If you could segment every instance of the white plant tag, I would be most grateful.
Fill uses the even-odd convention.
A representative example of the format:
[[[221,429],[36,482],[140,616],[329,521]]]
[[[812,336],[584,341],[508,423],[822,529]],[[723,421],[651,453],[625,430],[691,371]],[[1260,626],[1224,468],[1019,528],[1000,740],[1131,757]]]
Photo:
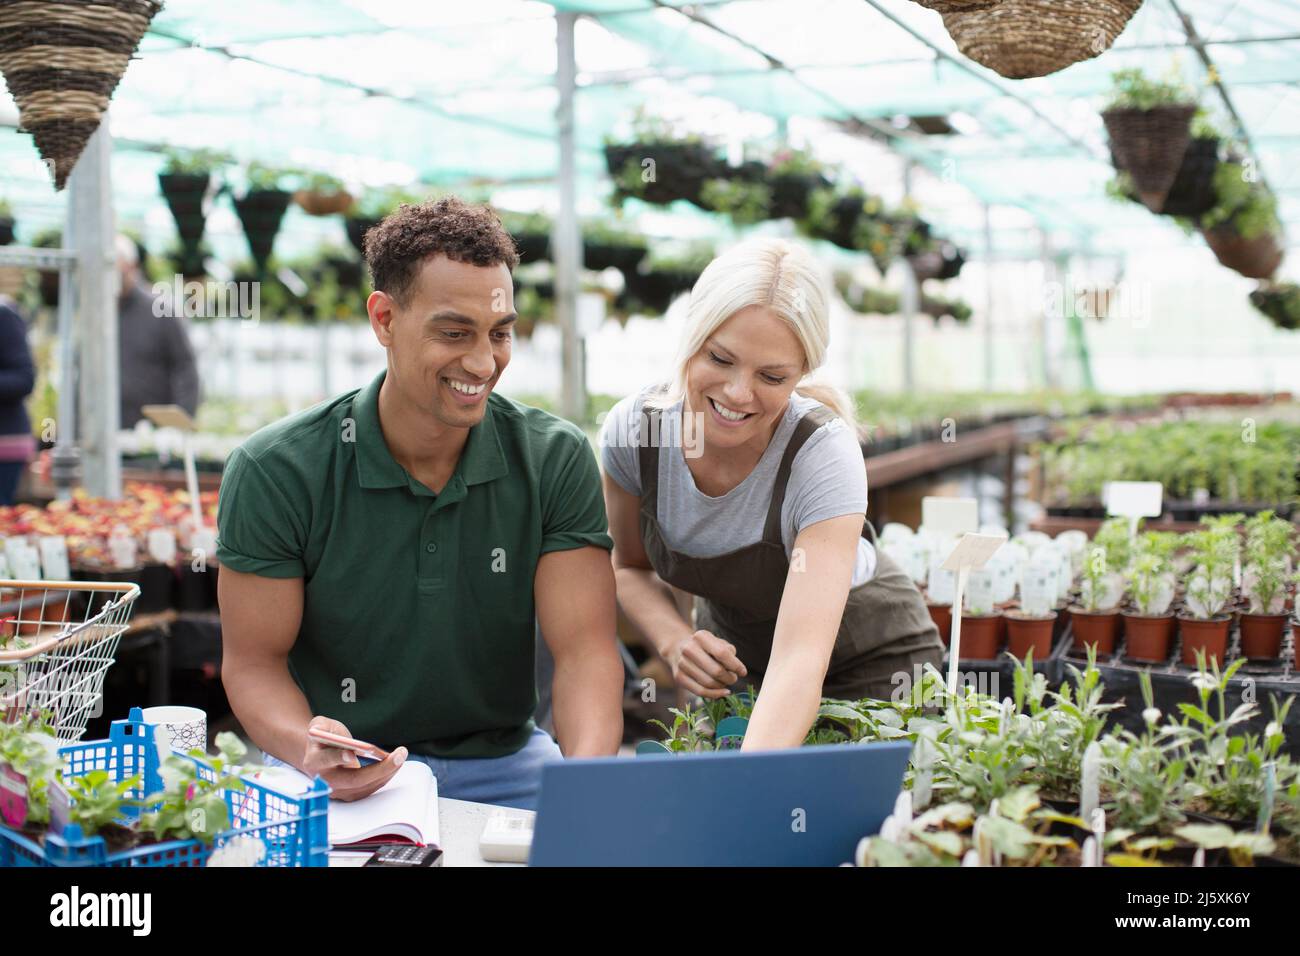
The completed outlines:
[[[1058,592],[1059,568],[1053,564],[1041,565],[1031,564],[1026,570],[1022,584],[1020,601],[1023,610],[1030,614],[1038,616],[1046,616],[1054,606]]]
[[[124,535],[120,535],[115,532],[108,540],[108,547],[112,560],[115,569],[128,569],[136,567],[138,562],[137,557],[138,548],[134,537]]]
[[[45,579],[64,581],[69,580],[71,576],[66,541],[62,536],[42,536],[39,540],[40,559]]]
[[[1101,751],[1099,744],[1094,740],[1085,750],[1081,763],[1080,808],[1080,817],[1086,821],[1090,820],[1093,812],[1098,808],[1100,779]]]
[[[153,562],[169,565],[174,562],[177,552],[176,538],[172,529],[156,528],[148,531],[147,548]]]
[[[978,501],[974,498],[965,498],[934,496],[925,496],[922,500],[922,527],[938,533],[957,537],[975,530],[978,526]]]
[[[964,610],[968,613],[988,614],[992,612],[994,607],[994,580],[993,575],[987,568],[980,570],[970,570],[963,599]]]
[[[13,548],[8,548],[7,559],[16,579],[21,580],[42,580],[39,556],[37,550],[28,545],[24,539],[11,539],[14,543]]]
[[[953,571],[943,569],[933,564],[928,579],[927,592],[930,602],[936,604],[950,604],[954,601],[955,592],[956,576]]]
[[[963,535],[954,548],[943,561],[941,567],[947,570],[955,571],[964,565],[976,570],[983,569],[991,557],[1006,541],[1006,537],[993,535],[983,535],[971,532]]]
[[[1147,517],[1158,517],[1162,510],[1163,484],[1159,482],[1109,481],[1103,485],[1103,497],[1108,515],[1132,518]]]

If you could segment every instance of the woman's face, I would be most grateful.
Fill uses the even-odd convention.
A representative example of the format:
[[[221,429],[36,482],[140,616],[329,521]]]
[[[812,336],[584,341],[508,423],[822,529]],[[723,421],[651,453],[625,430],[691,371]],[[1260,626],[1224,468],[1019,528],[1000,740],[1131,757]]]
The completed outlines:
[[[750,306],[734,314],[716,330],[687,365],[685,410],[702,417],[704,442],[716,448],[734,448],[749,444],[757,450],[764,449],[804,370],[804,352],[793,330],[766,306]]]

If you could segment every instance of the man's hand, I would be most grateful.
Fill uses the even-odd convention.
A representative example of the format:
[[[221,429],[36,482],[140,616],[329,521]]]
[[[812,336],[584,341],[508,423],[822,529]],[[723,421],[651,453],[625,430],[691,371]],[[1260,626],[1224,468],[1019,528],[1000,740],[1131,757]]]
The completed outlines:
[[[353,751],[323,745],[309,738],[301,769],[310,777],[320,775],[331,787],[331,798],[344,801],[359,800],[379,790],[390,780],[406,759],[408,752],[405,747],[398,747],[383,761],[361,766],[357,756]],[[309,728],[315,728],[350,737],[350,733],[343,723],[324,716],[314,716],[309,724]]]
[[[724,698],[730,694],[730,687],[747,674],[747,670],[736,654],[736,646],[706,630],[700,629],[674,646],[667,657],[675,682],[689,693],[712,699]]]

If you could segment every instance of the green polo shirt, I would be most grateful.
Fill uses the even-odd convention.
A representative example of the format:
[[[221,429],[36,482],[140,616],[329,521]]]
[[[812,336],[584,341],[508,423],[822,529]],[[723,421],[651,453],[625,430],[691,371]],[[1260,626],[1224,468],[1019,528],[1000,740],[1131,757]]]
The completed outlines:
[[[493,393],[481,422],[472,428],[454,474],[436,496],[394,460],[380,430],[377,403],[383,372],[367,386],[289,417],[256,432],[227,461],[220,491],[217,558],[224,566],[261,576],[305,579],[305,603],[299,635],[289,657],[290,670],[314,713],[341,720],[354,736],[390,749],[405,744],[413,753],[443,757],[492,757],[516,752],[531,734],[536,703],[533,577],[541,554],[593,545],[611,550],[598,468],[585,435],[575,424]]]

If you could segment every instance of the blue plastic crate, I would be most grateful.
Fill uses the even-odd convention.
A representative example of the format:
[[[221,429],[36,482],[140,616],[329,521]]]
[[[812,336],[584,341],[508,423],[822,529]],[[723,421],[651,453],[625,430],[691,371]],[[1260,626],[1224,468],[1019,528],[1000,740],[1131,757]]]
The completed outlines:
[[[111,853],[101,836],[84,837],[79,826],[69,823],[61,835],[47,834],[43,847],[19,832],[0,824],[0,866],[38,867],[125,866],[204,866],[215,849],[238,837],[253,836],[261,840],[266,852],[258,866],[328,866],[328,785],[317,776],[309,790],[300,796],[285,795],[265,786],[250,777],[243,777],[244,789],[223,792],[233,825],[207,845],[198,840],[174,840]],[[99,769],[106,770],[115,782],[140,774],[144,785],[128,793],[135,799],[163,790],[158,749],[153,739],[153,725],[144,722],[140,708],[132,708],[128,720],[112,722],[109,739],[62,746],[65,779]],[[196,763],[201,778],[215,780],[215,770],[201,759],[187,757]],[[136,819],[144,810],[130,807],[123,812],[128,819]]]

